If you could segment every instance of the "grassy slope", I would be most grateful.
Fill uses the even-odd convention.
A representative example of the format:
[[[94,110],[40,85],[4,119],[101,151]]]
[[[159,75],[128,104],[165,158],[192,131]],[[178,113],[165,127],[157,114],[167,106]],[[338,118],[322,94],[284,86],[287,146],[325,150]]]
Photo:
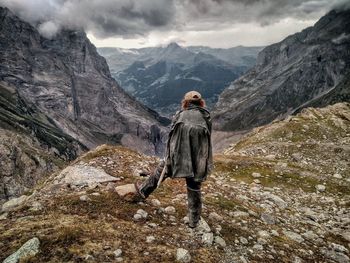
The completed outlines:
[[[285,121],[258,128],[227,150],[225,154],[215,155],[215,169],[203,187],[204,203],[203,215],[213,230],[221,228],[220,234],[229,245],[224,249],[217,247],[204,247],[198,238],[194,237],[183,224],[182,219],[186,214],[186,189],[183,180],[168,180],[144,204],[131,204],[119,199],[113,192],[108,192],[105,184],[92,189],[80,189],[55,186],[51,185],[55,175],[42,185],[42,189],[34,199],[38,201],[44,206],[43,210],[31,212],[30,203],[18,210],[9,213],[7,219],[0,221],[0,228],[5,229],[0,236],[0,260],[16,250],[22,244],[31,237],[36,236],[41,240],[41,253],[26,262],[82,262],[88,253],[94,257],[93,262],[114,262],[113,250],[122,248],[125,262],[174,262],[176,248],[183,247],[189,250],[194,262],[240,262],[238,257],[243,256],[250,262],[291,262],[296,255],[306,262],[331,262],[321,251],[331,243],[348,246],[348,242],[342,237],[341,222],[333,219],[342,214],[346,217],[346,212],[350,206],[349,189],[349,169],[346,157],[349,153],[349,104],[342,104],[323,110],[307,109],[302,114]],[[120,178],[119,185],[137,180],[133,175],[136,169],[151,170],[156,166],[157,159],[141,155],[123,147],[102,146],[80,157],[75,163],[82,163],[101,168],[113,176]],[[303,243],[296,242],[284,235],[282,230],[289,230],[302,234],[307,231],[312,231],[321,238],[313,240],[306,239]],[[259,240],[258,230],[276,231],[278,236],[270,235],[261,251],[253,247]],[[162,208],[171,205],[178,211],[171,217],[163,212],[151,203],[152,198],[160,199]],[[285,200],[287,207],[283,209],[264,197],[265,192],[270,192]],[[132,215],[140,208],[146,210],[149,215],[147,219],[135,222]],[[311,209],[319,216],[315,222],[306,217],[303,212],[305,208]],[[267,225],[261,218],[265,213],[273,217],[276,223]],[[317,193],[314,186],[323,182],[326,186],[325,193]],[[208,218],[211,211],[223,216],[221,221]],[[145,243],[147,235],[153,235],[156,239],[151,243]],[[247,212],[248,216],[236,217],[232,212]],[[78,196],[88,195],[91,200],[87,202],[81,201]],[[300,161],[294,161],[292,153],[301,153]],[[335,171],[343,176],[342,180],[331,177]],[[241,236],[248,240],[248,244],[244,245],[238,242]],[[259,182],[252,176],[253,172],[260,172]],[[158,224],[155,228],[148,223]],[[314,160],[319,164],[315,167]]]

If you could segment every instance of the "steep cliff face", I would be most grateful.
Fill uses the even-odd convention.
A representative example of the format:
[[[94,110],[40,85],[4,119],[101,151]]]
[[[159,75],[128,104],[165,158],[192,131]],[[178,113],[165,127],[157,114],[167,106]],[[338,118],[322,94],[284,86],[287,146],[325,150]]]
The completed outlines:
[[[330,105],[339,102],[350,102],[350,71],[349,73],[345,75],[343,79],[332,89],[330,90],[326,93],[307,102],[296,109],[295,109],[294,113],[296,113],[300,112],[303,108],[308,107],[322,107],[326,105]]]
[[[324,106],[331,102],[349,100],[348,92],[349,88],[346,79],[350,71],[350,11],[330,11],[313,26],[291,36],[278,43],[268,46],[259,53],[256,66],[236,81],[220,95],[219,100],[215,107],[214,120],[216,129],[227,130],[238,130],[247,129],[270,122],[276,118],[285,116],[311,104],[312,101],[318,101],[317,106]]]
[[[89,148],[102,143],[119,143],[146,153],[154,154],[163,152],[163,136],[165,129],[162,125],[167,124],[167,119],[161,118],[158,114],[137,102],[120,88],[111,76],[105,59],[97,54],[96,49],[86,36],[85,32],[64,30],[52,39],[43,38],[33,26],[21,20],[5,8],[0,8],[0,80],[13,86],[18,94],[30,104],[35,105],[51,119],[57,127]]]
[[[76,158],[80,153],[86,149],[82,144],[65,134],[55,125],[53,121],[42,112],[34,105],[30,105],[16,92],[16,88],[9,86],[0,81],[0,183],[0,204],[3,200],[20,195],[29,190],[34,186],[44,177],[50,174],[63,166],[66,162]]]

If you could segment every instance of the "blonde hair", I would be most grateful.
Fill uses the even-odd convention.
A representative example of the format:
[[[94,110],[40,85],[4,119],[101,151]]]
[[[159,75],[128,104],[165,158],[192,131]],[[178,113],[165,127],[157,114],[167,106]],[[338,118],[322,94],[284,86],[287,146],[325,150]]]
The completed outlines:
[[[192,103],[193,104],[204,108],[206,104],[205,105],[205,101],[204,99],[194,100],[189,100],[183,99],[181,102],[181,106],[184,110],[188,108],[190,103]]]

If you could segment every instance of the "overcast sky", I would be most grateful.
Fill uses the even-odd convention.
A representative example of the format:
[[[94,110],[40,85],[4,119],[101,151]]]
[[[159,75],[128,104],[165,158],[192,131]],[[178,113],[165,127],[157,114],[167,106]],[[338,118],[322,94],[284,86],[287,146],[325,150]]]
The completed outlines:
[[[87,32],[90,39],[96,46],[109,46],[126,48],[165,45],[174,41],[184,46],[195,45],[200,45],[225,48],[239,45],[252,46],[267,45],[281,40],[288,35],[292,34],[312,25],[323,15],[331,9],[345,4],[349,6],[350,0],[0,0],[0,5],[8,7],[22,18],[36,26],[45,37],[52,37],[63,28],[78,29],[83,29]]]

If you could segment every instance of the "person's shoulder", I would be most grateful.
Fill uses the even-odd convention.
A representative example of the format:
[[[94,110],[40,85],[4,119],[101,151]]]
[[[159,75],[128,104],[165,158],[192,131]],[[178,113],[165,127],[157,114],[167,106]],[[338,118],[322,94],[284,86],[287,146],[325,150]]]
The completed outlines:
[[[207,113],[210,114],[210,111],[206,108],[203,107],[202,109]]]
[[[199,110],[202,114],[206,116],[210,116],[210,112],[207,108],[201,107],[200,106]]]
[[[174,115],[172,117],[172,123],[174,124],[176,122],[183,110],[180,110],[176,111]]]
[[[178,112],[177,110],[173,116],[173,118],[175,118],[179,116],[183,111],[184,110],[178,110]]]

